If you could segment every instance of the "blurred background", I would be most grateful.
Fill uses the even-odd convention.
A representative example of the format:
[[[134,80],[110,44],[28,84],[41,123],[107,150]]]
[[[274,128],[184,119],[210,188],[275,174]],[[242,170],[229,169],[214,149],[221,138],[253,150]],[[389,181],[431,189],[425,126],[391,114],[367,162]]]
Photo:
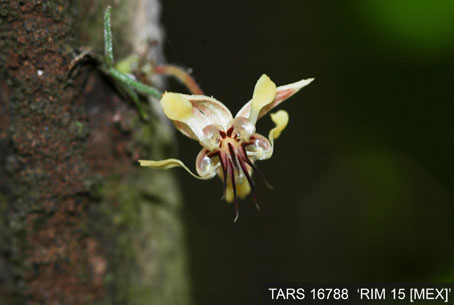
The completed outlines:
[[[257,304],[266,283],[371,281],[389,282],[454,281],[454,166],[452,161],[454,126],[454,2],[450,0],[426,1],[422,0],[290,1],[237,0],[225,1],[194,0],[190,1],[164,0],[162,21],[167,32],[165,51],[169,62],[190,68],[204,91],[226,104],[234,114],[251,98],[254,85],[261,74],[266,72],[279,86],[312,76],[317,80],[281,106],[289,112],[291,122],[277,142],[273,159],[257,163],[275,189],[271,190],[256,176],[257,195],[262,211],[257,211],[250,196],[240,203],[240,219],[234,224],[234,208],[221,200],[222,184],[219,180],[197,181],[180,169],[179,174],[185,197],[185,211],[192,283],[196,304]],[[193,166],[200,147],[198,143],[179,135],[178,157]],[[266,135],[272,126],[268,116],[258,123],[258,131]],[[183,87],[171,81],[169,90],[185,92]]]

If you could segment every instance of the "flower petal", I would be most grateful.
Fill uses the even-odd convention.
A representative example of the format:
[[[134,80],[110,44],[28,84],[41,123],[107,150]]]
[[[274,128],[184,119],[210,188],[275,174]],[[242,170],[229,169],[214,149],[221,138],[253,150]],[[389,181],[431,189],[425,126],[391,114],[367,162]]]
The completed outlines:
[[[241,180],[243,181],[236,182],[236,188],[237,196],[241,199],[245,198],[251,191],[251,188],[249,184],[246,179]],[[234,195],[232,183],[229,181],[227,184],[225,198],[226,202],[230,203],[234,201]]]
[[[210,152],[207,148],[203,148],[199,153],[196,159],[196,170],[198,174],[202,177],[214,177],[216,174],[217,169],[221,166],[221,165],[218,159],[216,160],[212,160],[214,159],[210,156]]]
[[[192,115],[193,107],[191,103],[181,94],[169,92],[163,94],[160,102],[163,110],[167,117],[172,120],[183,121],[183,122],[189,119]]]
[[[202,127],[205,127],[210,124],[217,124],[221,126],[226,130],[229,122],[233,119],[233,117],[229,109],[222,103],[214,98],[202,95],[184,95],[191,103],[194,107],[193,112],[198,118],[202,118],[208,122]]]
[[[255,160],[265,160],[271,158],[274,150],[274,140],[278,138],[287,125],[289,120],[289,117],[287,112],[283,110],[279,110],[278,112],[271,114],[271,118],[275,124],[274,128],[270,130],[267,141],[265,137],[258,134],[254,134],[255,140],[251,146],[252,147],[248,147],[248,154]]]
[[[274,82],[265,74],[263,74],[256,83],[251,104],[249,119],[252,124],[255,125],[259,114],[262,108],[269,104],[273,102],[276,96],[276,86]]]
[[[274,145],[274,139],[277,139],[280,135],[287,125],[289,120],[289,116],[287,112],[283,110],[280,110],[270,115],[272,120],[275,124],[276,126],[272,129],[271,130],[268,137],[270,141],[271,145]]]
[[[161,105],[167,117],[173,121],[177,129],[181,131],[185,135],[201,142],[204,142],[204,136],[203,129],[207,126],[213,124],[220,125],[222,128],[227,129],[228,124],[233,118],[231,112],[220,102],[213,98],[202,95],[186,95],[177,93],[165,92],[161,100]]]
[[[139,160],[140,166],[150,167],[162,169],[168,169],[176,167],[182,167],[190,174],[194,177],[198,179],[205,180],[210,179],[214,176],[210,174],[208,174],[205,176],[200,176],[192,172],[181,160],[175,159],[168,159],[164,160],[157,161],[151,160]]]
[[[305,79],[298,82],[292,83],[287,85],[276,87],[276,95],[274,100],[270,103],[266,105],[261,109],[259,114],[258,119],[262,117],[275,107],[296,93],[302,88],[306,86],[311,83],[314,79],[309,77],[309,79]],[[235,117],[242,117],[249,118],[251,111],[251,106],[253,99],[243,106],[241,110],[237,113]]]

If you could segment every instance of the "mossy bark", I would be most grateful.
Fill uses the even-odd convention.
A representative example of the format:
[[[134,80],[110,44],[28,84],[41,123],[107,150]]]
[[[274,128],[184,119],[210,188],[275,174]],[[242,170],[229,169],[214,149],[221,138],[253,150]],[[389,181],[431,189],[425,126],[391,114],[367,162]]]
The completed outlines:
[[[141,120],[132,104],[122,99],[107,81],[89,65],[79,64],[70,72],[69,66],[79,46],[91,46],[101,52],[102,17],[107,1],[34,1],[11,0],[0,3],[0,64],[2,75],[0,83],[0,210],[2,217],[0,231],[2,242],[0,260],[0,304],[189,304],[189,297],[185,266],[183,229],[180,214],[181,200],[175,178],[171,173],[151,171],[137,166],[137,158],[158,158],[173,149],[173,133],[157,109],[153,111],[156,101],[150,101],[150,121]],[[144,18],[143,9],[156,1],[124,1],[114,1],[113,14],[113,27],[115,55],[120,58],[131,52],[142,51],[148,33],[158,33],[153,39],[159,40],[160,31],[156,11],[145,17],[156,18],[142,27],[145,33],[130,34],[137,30],[137,16]],[[156,60],[163,60],[157,47],[150,56]]]

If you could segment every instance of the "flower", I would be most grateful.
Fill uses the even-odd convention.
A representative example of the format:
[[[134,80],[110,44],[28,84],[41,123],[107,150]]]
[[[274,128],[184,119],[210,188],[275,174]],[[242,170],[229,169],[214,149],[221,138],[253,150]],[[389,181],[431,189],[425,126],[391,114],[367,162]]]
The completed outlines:
[[[234,118],[226,106],[214,98],[202,95],[187,95],[169,92],[164,93],[161,99],[161,105],[165,114],[174,124],[177,129],[185,135],[199,142],[203,147],[196,159],[196,168],[197,174],[193,173],[183,162],[177,159],[168,159],[159,161],[147,160],[139,160],[140,165],[156,168],[167,169],[175,167],[182,167],[193,176],[199,179],[210,179],[217,175],[224,181],[224,197],[228,203],[234,201],[236,213],[235,222],[238,217],[237,197],[243,198],[252,191],[255,201],[254,185],[251,177],[253,170],[258,171],[254,164],[258,160],[266,160],[272,156],[274,147],[274,140],[278,138],[290,119],[286,111],[280,110],[270,115],[275,126],[269,133],[268,138],[256,133],[255,127],[257,120],[265,115],[282,102],[292,96],[302,88],[312,82],[313,78],[278,87],[264,73],[257,82],[253,94],[252,100],[246,103]]]

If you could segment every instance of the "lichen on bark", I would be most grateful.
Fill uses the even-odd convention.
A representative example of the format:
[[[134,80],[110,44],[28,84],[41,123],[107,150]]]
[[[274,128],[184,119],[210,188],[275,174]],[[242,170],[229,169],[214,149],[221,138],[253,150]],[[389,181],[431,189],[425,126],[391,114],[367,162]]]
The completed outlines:
[[[4,234],[3,252],[7,258],[12,303],[25,304],[38,304],[71,299],[72,303],[90,302],[104,291],[102,286],[96,284],[84,275],[89,267],[87,260],[86,241],[78,230],[79,222],[88,203],[86,183],[90,170],[84,159],[86,134],[78,132],[76,121],[86,125],[88,119],[80,95],[85,79],[84,68],[74,75],[69,72],[68,65],[72,58],[75,44],[73,28],[74,17],[69,1],[37,2],[10,1],[2,6],[2,36],[5,46],[2,50],[2,67],[9,90],[9,95],[6,99],[9,117],[8,139],[11,148],[4,167],[9,176],[7,197],[9,201],[4,215],[6,222]]]
[[[158,113],[150,110],[151,122],[144,122],[138,116],[132,105],[121,99],[108,83],[87,65],[80,64],[70,72],[68,68],[77,48],[82,45],[77,31],[84,29],[84,45],[98,44],[93,37],[102,37],[102,16],[106,1],[78,1],[76,8],[70,0],[40,1],[12,1],[0,2],[0,67],[2,74],[0,104],[0,175],[0,212],[3,218],[0,224],[2,241],[0,263],[0,301],[4,304],[188,304],[189,296],[185,270],[184,232],[179,214],[181,202],[176,181],[171,173],[160,173],[139,169],[135,161],[139,156],[158,157],[173,147],[173,136],[167,124]],[[114,43],[121,40],[116,55],[121,56],[136,50],[143,42],[138,43],[137,36],[128,34],[137,26],[131,21],[141,5],[150,5],[151,1],[116,1],[123,12],[112,15],[123,23],[118,34],[114,28]],[[89,20],[83,10],[89,7],[96,18]],[[155,58],[161,56],[157,48]]]

